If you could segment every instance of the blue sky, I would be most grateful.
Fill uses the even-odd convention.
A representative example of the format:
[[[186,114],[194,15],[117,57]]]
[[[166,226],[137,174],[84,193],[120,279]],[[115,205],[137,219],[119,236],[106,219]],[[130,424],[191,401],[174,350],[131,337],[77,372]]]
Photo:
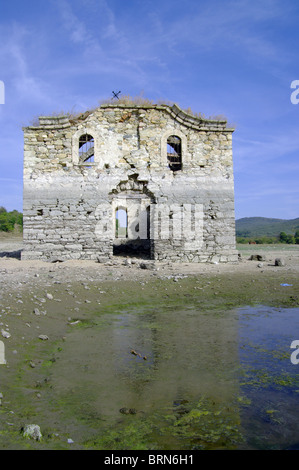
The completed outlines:
[[[5,85],[5,104],[0,104],[0,206],[22,211],[23,128],[37,116],[64,111],[83,111],[112,96],[112,91],[122,91],[122,95],[136,96],[141,94],[154,101],[165,99],[209,116],[222,114],[237,127],[233,137],[236,218],[256,216],[290,219],[299,217],[299,105],[291,103],[291,82],[299,79],[299,2],[294,0],[58,0],[0,0],[0,79]]]

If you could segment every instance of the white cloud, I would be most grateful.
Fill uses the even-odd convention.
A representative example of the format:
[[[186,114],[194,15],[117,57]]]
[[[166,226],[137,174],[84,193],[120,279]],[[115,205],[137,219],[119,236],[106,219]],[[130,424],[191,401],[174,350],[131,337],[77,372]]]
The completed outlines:
[[[235,166],[238,171],[244,171],[248,174],[256,173],[266,166],[273,162],[272,173],[275,173],[286,166],[290,167],[288,159],[292,154],[292,161],[294,158],[294,153],[299,154],[299,132],[296,128],[288,132],[288,134],[283,133],[270,135],[265,134],[263,140],[259,140],[236,137],[233,138],[233,142],[234,160]],[[289,169],[294,173],[296,166]]]
[[[167,2],[168,11],[158,6],[149,13],[152,25],[145,34],[145,40],[148,45],[150,35],[152,47],[165,47],[169,50],[181,54],[193,47],[197,48],[196,52],[199,57],[203,53],[212,51],[216,48],[219,52],[224,49],[228,51],[233,51],[233,54],[242,54],[245,60],[260,61],[260,64],[265,65],[264,61],[271,62],[285,63],[286,59],[294,59],[294,53],[289,54],[289,50],[284,50],[277,41],[273,41],[272,36],[268,37],[267,33],[271,27],[270,21],[288,19],[288,14],[292,14],[292,6],[273,0],[266,0],[262,2],[252,0],[212,1],[206,2],[186,2],[186,8],[179,17],[175,15],[175,6]],[[192,8],[187,7],[191,4]]]
[[[0,109],[1,129],[7,155],[7,175],[13,175],[8,161],[19,159],[20,169],[22,156],[16,145],[6,144],[11,139],[18,140],[19,149],[23,143],[19,123],[36,114],[41,113],[93,106],[102,98],[107,98],[116,86],[125,94],[138,94],[143,88],[147,95],[185,101],[194,108],[198,104],[203,111],[212,114],[216,108],[243,123],[233,136],[235,177],[238,187],[240,178],[249,177],[257,195],[265,197],[278,189],[288,192],[290,188],[281,180],[278,187],[274,181],[280,174],[292,181],[298,169],[295,160],[295,153],[299,154],[299,135],[288,112],[290,89],[286,90],[286,104],[284,108],[283,87],[299,76],[293,76],[297,61],[292,62],[297,51],[288,41],[296,34],[294,12],[298,6],[290,0],[262,0],[184,0],[147,0],[127,2],[103,0],[53,0],[45,2],[45,14],[39,18],[29,13],[33,8],[29,1],[26,16],[21,24],[0,18],[0,79],[6,82],[6,104]],[[9,92],[13,109],[10,129],[6,128]],[[250,191],[246,192],[246,184],[240,191],[250,198]],[[288,32],[289,23],[291,33],[287,40],[281,35]],[[274,93],[278,99],[273,104]],[[278,121],[278,112],[282,125]]]
[[[101,54],[102,52],[100,45],[88,28],[84,23],[83,19],[78,17],[75,13],[70,3],[66,0],[57,0],[56,5],[57,9],[60,14],[64,27],[69,34],[70,39],[76,44],[81,44],[85,48],[89,50],[93,51],[93,53]]]
[[[35,73],[29,64],[29,58],[34,52],[34,45],[35,41],[30,31],[26,28],[18,23],[14,23],[8,27],[2,28],[0,36],[1,47],[0,52],[0,67],[4,72],[6,79],[7,90],[13,89],[19,101],[39,102],[42,101],[48,101],[48,96],[47,85],[39,76],[38,71]]]

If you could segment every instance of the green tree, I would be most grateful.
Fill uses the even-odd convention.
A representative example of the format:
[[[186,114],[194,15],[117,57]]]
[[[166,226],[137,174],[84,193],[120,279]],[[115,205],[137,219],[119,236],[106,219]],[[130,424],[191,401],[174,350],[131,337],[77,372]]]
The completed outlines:
[[[0,231],[11,232],[14,230],[16,226],[19,226],[22,230],[23,224],[23,214],[15,210],[9,212],[8,213],[4,207],[0,207]]]
[[[284,232],[280,232],[279,239],[280,242],[283,243],[287,243],[287,237],[288,237],[286,233]]]
[[[18,213],[16,220],[17,225],[18,225],[23,228],[23,215],[22,213]]]
[[[295,244],[295,237],[292,235],[287,235],[286,243],[289,244]]]
[[[1,213],[3,214],[0,214],[0,231],[9,232],[13,230],[13,229],[9,222],[5,213]]]
[[[248,240],[242,237],[236,237],[237,243],[241,244],[245,244],[248,243]]]

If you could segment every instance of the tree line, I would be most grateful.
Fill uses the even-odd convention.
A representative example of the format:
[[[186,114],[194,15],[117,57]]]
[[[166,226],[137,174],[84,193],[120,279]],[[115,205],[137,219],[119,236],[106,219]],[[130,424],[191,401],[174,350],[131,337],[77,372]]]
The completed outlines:
[[[16,229],[22,231],[23,227],[23,214],[19,212],[16,210],[10,211],[8,212],[4,207],[0,206],[0,232],[12,232]]]
[[[267,236],[257,237],[250,237],[252,238],[238,236],[236,237],[237,243],[244,244],[252,243],[259,244],[275,244],[279,243],[290,244],[299,244],[299,230],[295,230],[297,231],[293,234],[295,235],[284,233],[286,232],[280,232],[279,236],[271,237]]]

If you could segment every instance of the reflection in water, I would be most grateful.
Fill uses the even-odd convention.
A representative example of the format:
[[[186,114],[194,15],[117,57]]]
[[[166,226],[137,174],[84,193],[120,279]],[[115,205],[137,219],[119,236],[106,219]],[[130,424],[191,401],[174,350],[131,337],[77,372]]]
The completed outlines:
[[[277,449],[298,448],[299,438],[299,366],[293,365],[290,359],[292,351],[290,347],[293,340],[299,338],[299,308],[283,309],[260,306],[259,308],[247,307],[239,310],[239,328],[240,360],[244,373],[241,379],[242,391],[246,396],[249,405],[242,410],[242,423],[246,433],[246,440],[249,447],[265,449]]]
[[[125,381],[131,389],[139,392],[134,394],[134,398],[147,410],[169,405],[175,401],[184,399],[192,400],[204,395],[221,398],[225,395],[231,396],[235,391],[232,372],[236,361],[237,353],[236,332],[237,332],[235,315],[230,313],[225,316],[211,316],[191,310],[187,311],[151,312],[143,315],[123,314],[120,323],[112,332],[113,349],[117,354],[115,358],[114,367],[117,375]],[[132,349],[147,357],[147,361],[127,353]]]
[[[149,307],[139,310],[124,311],[113,314],[95,316],[90,324],[72,331],[63,350],[64,360],[56,364],[53,379],[57,396],[73,407],[76,418],[86,422],[88,416],[95,433],[92,442],[95,447],[105,449],[174,449],[245,448],[287,448],[299,442],[298,425],[298,412],[295,407],[298,395],[297,369],[290,361],[290,345],[298,330],[299,309],[246,308],[230,311],[201,311],[192,308],[159,310]]]

